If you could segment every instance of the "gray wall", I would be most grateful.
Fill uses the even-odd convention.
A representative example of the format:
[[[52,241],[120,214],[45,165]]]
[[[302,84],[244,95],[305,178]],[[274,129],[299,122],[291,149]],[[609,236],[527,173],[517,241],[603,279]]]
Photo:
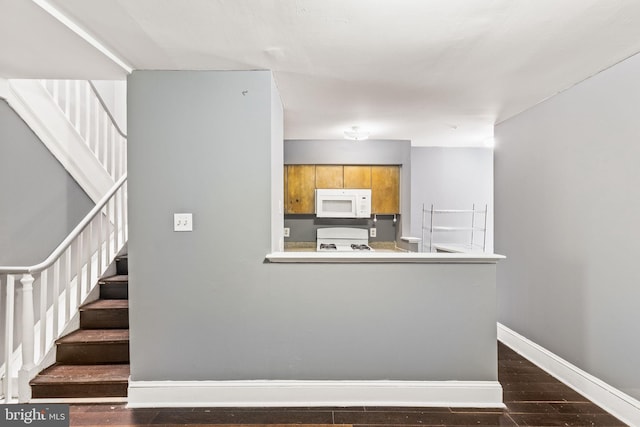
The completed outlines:
[[[21,119],[4,100],[0,101],[0,265],[32,265],[43,261],[93,207],[93,202]]]
[[[337,164],[360,165],[400,165],[400,209],[402,214],[409,212],[411,205],[411,145],[409,140],[368,140],[362,141],[340,140],[285,140],[284,145],[284,164]],[[291,237],[286,240],[295,241],[315,241],[315,230],[320,227],[331,226],[343,226],[359,228],[370,228],[374,223],[370,220],[335,220],[317,219],[312,216],[304,217],[300,215],[293,216],[288,215],[284,225],[291,228]],[[393,241],[402,234],[402,230],[409,230],[411,225],[407,215],[397,217],[396,225],[387,216],[380,218],[376,226],[379,232],[376,238],[371,238],[370,241]]]
[[[272,248],[273,195],[282,196],[273,186],[282,187],[282,153],[273,152],[271,138],[282,133],[269,128],[274,125],[271,73],[265,72],[171,72],[135,71],[129,78],[129,159],[131,379],[136,380],[319,379],[497,380],[495,309],[495,265],[399,264],[265,264],[265,256]],[[173,212],[193,212],[195,230],[189,234],[172,232]]]
[[[493,150],[489,148],[454,148],[432,147],[412,147],[411,152],[412,169],[411,174],[411,236],[422,237],[422,212],[424,203],[429,209],[432,203],[435,209],[471,209],[475,203],[477,209],[488,204],[486,252],[493,253]],[[437,225],[470,227],[471,214],[439,214],[435,219]],[[470,243],[470,232],[438,232],[434,234],[434,242],[447,243]],[[474,243],[482,243],[483,234],[479,233],[474,236]],[[428,233],[425,233],[426,249],[428,252]],[[476,219],[484,221],[484,215],[477,215]],[[431,220],[429,214],[425,221]]]
[[[637,266],[640,236],[640,200],[638,186],[640,182],[640,119],[640,56],[636,55],[497,126],[495,159],[496,251],[508,256],[498,270],[499,321],[586,371],[640,400],[640,341],[637,336],[640,320],[640,271]]]

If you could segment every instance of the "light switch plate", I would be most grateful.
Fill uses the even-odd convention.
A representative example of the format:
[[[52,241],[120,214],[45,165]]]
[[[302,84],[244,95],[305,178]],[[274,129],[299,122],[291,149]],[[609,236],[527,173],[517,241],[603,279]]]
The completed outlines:
[[[189,232],[193,230],[193,222],[191,213],[174,213],[174,231],[179,232]]]

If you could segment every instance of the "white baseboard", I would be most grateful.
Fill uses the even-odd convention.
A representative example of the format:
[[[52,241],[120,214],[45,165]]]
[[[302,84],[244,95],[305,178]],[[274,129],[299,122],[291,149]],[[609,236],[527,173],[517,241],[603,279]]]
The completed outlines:
[[[553,376],[624,422],[632,426],[640,426],[640,401],[611,386],[556,355],[498,322],[498,340],[526,358]]]
[[[142,407],[262,407],[385,406],[462,407],[504,408],[502,397],[502,388],[498,381],[325,381],[296,381],[257,380],[253,381],[129,381],[128,406],[133,408]]]

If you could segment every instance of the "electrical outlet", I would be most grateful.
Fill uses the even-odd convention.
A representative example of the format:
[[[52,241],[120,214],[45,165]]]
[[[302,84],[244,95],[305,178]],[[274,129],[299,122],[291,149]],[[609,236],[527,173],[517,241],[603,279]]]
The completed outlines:
[[[193,226],[192,215],[191,213],[174,213],[174,231],[179,232],[189,232],[193,230]]]
[[[285,227],[284,230],[284,237],[290,237],[290,229],[289,227]]]
[[[376,237],[377,233],[377,231],[375,227],[374,228],[370,228],[370,237]]]

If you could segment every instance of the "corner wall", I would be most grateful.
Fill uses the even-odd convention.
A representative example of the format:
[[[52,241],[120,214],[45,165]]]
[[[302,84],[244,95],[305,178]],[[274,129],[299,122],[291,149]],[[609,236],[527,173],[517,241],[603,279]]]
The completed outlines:
[[[640,199],[638,189],[640,181],[640,122],[637,115],[640,110],[640,56],[636,55],[497,126],[495,132],[495,197],[496,213],[495,251],[508,256],[498,270],[498,305],[500,322],[580,368],[633,397],[640,398],[640,341],[637,333],[640,322],[640,271],[637,266],[640,236]]]

